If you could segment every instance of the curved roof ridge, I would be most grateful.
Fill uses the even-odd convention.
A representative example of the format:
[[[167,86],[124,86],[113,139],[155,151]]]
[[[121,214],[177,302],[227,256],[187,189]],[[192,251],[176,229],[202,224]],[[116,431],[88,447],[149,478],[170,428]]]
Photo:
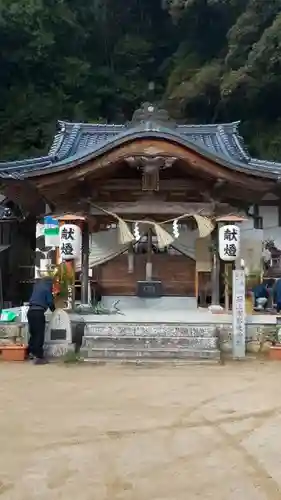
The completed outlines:
[[[165,139],[170,140],[182,145],[190,148],[197,153],[207,157],[214,161],[218,161],[228,168],[253,175],[257,175],[261,174],[262,177],[277,178],[281,173],[281,163],[278,172],[270,167],[266,168],[263,163],[252,168],[251,164],[242,161],[237,158],[210,150],[206,145],[195,143],[180,135],[177,131],[161,126],[154,130],[146,130],[143,125],[134,128],[128,129],[122,135],[117,135],[114,139],[110,139],[101,144],[101,143],[96,144],[96,147],[87,149],[73,155],[69,158],[65,158],[57,162],[54,166],[57,171],[75,167],[80,164],[107,152],[111,148],[117,147],[129,141],[143,137],[148,137]],[[26,177],[32,177],[40,174],[40,172],[30,171]],[[47,165],[39,169],[43,172],[49,167]]]
[[[256,168],[260,169],[261,168],[275,172],[280,178],[281,174],[281,162],[271,161],[267,160],[263,160],[255,158],[251,158],[249,162],[249,165]]]
[[[127,124],[109,124],[89,123],[82,123],[80,125],[82,129],[87,128],[91,129],[95,129],[98,131],[105,129],[103,130],[123,130],[127,128],[129,128]]]
[[[60,148],[58,152],[58,154],[61,160],[62,159],[68,157],[71,152],[72,149],[79,134],[80,129],[80,125],[78,124],[74,124],[70,133],[66,139],[61,143]]]
[[[59,131],[55,134],[50,148],[49,149],[49,155],[59,155],[59,151],[63,141],[64,137],[64,130],[60,125],[60,127]]]
[[[223,144],[223,146],[226,150],[228,155],[238,158],[242,161],[247,162],[250,160],[250,157],[246,151],[242,144],[242,140],[239,135],[238,130],[239,122],[234,122],[232,131],[231,136],[231,140],[229,136],[229,132],[227,129],[227,125],[222,125],[218,126],[218,137],[219,141]]]
[[[187,140],[194,142],[200,143],[209,150],[231,157],[235,157],[247,161],[246,153],[243,153],[242,147],[236,139],[239,123],[239,121],[227,123],[215,124],[175,124],[172,128],[169,122],[162,123],[155,121],[144,120],[139,122],[128,122],[124,124],[93,123],[85,122],[81,122],[59,121],[60,129],[59,133],[55,137],[50,152],[62,159],[83,151],[87,152],[94,148],[112,141],[118,136],[125,136],[129,131],[140,130],[174,130]]]
[[[233,122],[205,124],[177,124],[175,129],[179,129],[202,130],[206,129],[206,131],[214,129],[215,132],[220,126],[221,126],[230,130],[227,130],[228,133],[233,132],[231,133],[236,133],[240,124],[240,121],[237,121]]]
[[[33,158],[20,160],[10,161],[4,161],[0,162],[0,169],[3,167],[8,169],[11,168],[17,168],[30,166],[35,165],[39,165],[48,163],[48,164],[52,163],[57,159],[55,156],[51,155],[47,155],[45,156],[37,157]]]
[[[230,142],[228,138],[228,136],[223,126],[224,125],[219,125],[216,131],[216,136],[222,150],[225,154],[226,156],[230,156],[230,157],[235,155],[235,150],[231,147]]]
[[[0,162],[0,177],[6,177],[17,176],[30,177],[54,171],[73,167],[107,152],[112,149],[126,143],[143,137],[167,140],[181,145],[190,148],[197,153],[232,169],[258,176],[276,178],[281,177],[281,163],[251,158],[244,146],[243,141],[238,132],[239,122],[233,122],[228,124],[194,125],[179,125],[175,127],[169,127],[169,123],[164,123],[149,121],[116,126],[103,124],[93,124],[88,128],[89,124],[85,124],[85,129],[82,124],[74,123],[60,122],[61,128],[59,134],[63,134],[64,138],[58,147],[56,154],[16,161]]]
[[[122,124],[107,123],[85,122],[74,122],[62,120],[59,120],[58,122],[60,126],[65,128],[65,130],[67,130],[71,129],[75,126],[78,126],[82,128],[87,127],[99,129],[105,128],[106,129],[110,128],[123,129],[128,127],[128,123]]]
[[[245,143],[244,139],[240,134],[238,128],[237,131],[233,136],[234,140],[238,149],[239,150],[241,155],[248,161],[250,161],[251,157],[251,156],[247,147]]]

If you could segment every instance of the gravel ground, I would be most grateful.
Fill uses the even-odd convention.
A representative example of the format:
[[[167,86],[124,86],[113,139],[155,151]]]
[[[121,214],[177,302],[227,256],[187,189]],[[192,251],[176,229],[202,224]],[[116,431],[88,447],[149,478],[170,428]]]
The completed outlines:
[[[53,364],[48,366],[34,366],[30,364],[0,364],[0,500],[192,500],[197,498],[220,500],[281,500],[281,400],[279,386],[281,364],[250,362],[223,366],[213,365],[159,366],[155,368],[113,365],[102,366],[69,366]]]

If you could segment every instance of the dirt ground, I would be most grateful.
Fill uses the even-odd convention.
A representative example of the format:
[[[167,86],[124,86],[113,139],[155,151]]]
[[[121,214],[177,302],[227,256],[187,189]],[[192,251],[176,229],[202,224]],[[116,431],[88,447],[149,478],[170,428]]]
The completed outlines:
[[[211,365],[163,366],[152,368],[129,366],[68,366],[62,365],[34,366],[30,364],[0,364],[0,500],[192,500],[197,498],[220,500],[281,500],[281,407],[280,384],[281,364],[252,362],[223,366]]]

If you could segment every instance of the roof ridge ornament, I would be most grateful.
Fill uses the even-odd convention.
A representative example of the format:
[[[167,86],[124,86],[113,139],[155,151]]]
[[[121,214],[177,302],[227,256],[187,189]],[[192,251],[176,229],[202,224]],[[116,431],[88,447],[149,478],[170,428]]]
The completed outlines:
[[[140,108],[135,111],[132,117],[131,124],[135,125],[138,124],[143,124],[149,122],[157,123],[163,126],[170,128],[175,128],[176,124],[170,117],[168,113],[165,109],[161,108],[154,104],[148,102],[144,102],[140,107]]]

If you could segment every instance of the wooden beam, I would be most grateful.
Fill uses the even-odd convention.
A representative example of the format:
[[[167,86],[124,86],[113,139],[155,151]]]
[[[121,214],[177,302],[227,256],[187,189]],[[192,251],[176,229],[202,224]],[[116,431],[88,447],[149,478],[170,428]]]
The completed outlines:
[[[2,194],[22,208],[26,212],[28,212],[34,215],[41,215],[45,214],[46,204],[51,205],[51,201],[41,194],[41,193],[32,183],[27,180],[20,180],[10,178],[12,179],[4,179],[0,186]]]
[[[204,182],[204,180],[197,180],[185,178],[161,179],[160,177],[160,182],[159,186],[160,190],[166,191],[170,191],[174,190],[179,191],[191,191],[198,188],[207,187],[207,183]],[[137,190],[141,190],[141,179],[126,179],[118,178],[116,179],[110,179],[106,181],[99,181],[99,185],[102,189],[106,189],[108,191],[118,191],[121,189],[125,191]],[[96,184],[93,185],[96,187]]]
[[[280,204],[280,199],[275,199],[277,200],[262,200],[259,202],[259,206],[270,207],[272,207],[277,206],[277,208]]]
[[[141,200],[137,202],[122,202],[97,204],[101,209],[91,206],[90,211],[90,215],[101,215],[103,210],[121,215],[131,214],[140,215],[150,215],[150,214],[178,216],[188,214],[214,215],[211,204],[207,203],[194,203],[178,202],[146,201]],[[235,213],[235,209],[227,204],[223,203],[219,205],[219,210],[221,214]]]

